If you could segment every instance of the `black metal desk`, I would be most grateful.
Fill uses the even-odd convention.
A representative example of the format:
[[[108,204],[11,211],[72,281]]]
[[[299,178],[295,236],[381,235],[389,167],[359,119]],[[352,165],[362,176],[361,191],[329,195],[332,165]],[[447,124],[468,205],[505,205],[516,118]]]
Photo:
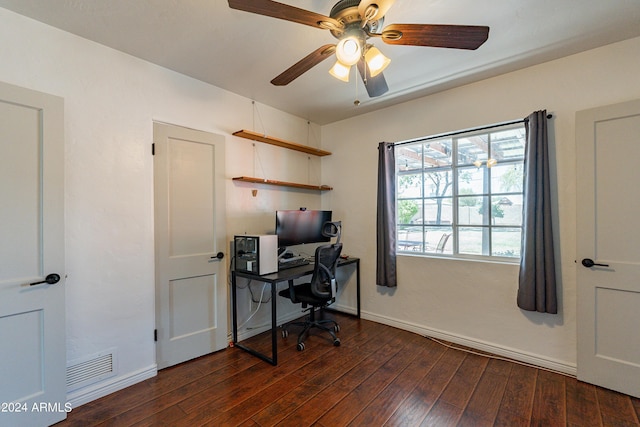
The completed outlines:
[[[232,271],[232,310],[233,340],[234,346],[244,350],[261,359],[274,365],[277,365],[277,314],[276,310],[277,290],[277,283],[284,282],[291,282],[296,279],[312,274],[314,266],[311,264],[292,268],[261,276],[256,274],[237,271]],[[265,283],[269,283],[271,288],[271,316],[272,356],[270,357],[248,347],[238,343],[237,312],[237,290],[236,281],[237,277],[240,277]],[[346,259],[339,259],[338,268],[354,264],[356,265],[356,271],[357,317],[360,318],[361,313],[360,306],[360,258],[350,257]]]

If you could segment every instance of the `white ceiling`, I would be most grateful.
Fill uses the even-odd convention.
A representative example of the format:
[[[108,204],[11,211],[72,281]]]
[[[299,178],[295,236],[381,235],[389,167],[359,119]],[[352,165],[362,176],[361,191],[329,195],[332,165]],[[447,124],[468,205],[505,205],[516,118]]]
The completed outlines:
[[[490,27],[489,40],[476,51],[422,47],[385,45],[380,39],[369,39],[393,61],[384,73],[390,90],[379,98],[369,98],[359,78],[345,84],[327,74],[334,61],[329,58],[283,88],[271,85],[270,80],[320,46],[336,41],[328,31],[277,19],[230,9],[226,0],[0,0],[2,7],[198,79],[319,124],[325,124],[422,96],[452,87],[640,35],[640,0],[397,0],[385,17],[385,24],[404,23],[483,25]],[[289,0],[280,2],[326,15],[337,0]],[[356,99],[362,101],[358,107],[353,104]]]

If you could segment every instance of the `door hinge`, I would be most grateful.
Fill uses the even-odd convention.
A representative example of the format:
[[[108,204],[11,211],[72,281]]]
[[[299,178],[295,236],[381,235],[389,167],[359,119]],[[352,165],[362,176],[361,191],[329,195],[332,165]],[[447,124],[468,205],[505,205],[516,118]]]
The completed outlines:
[[[152,143],[152,155],[155,155],[155,143]]]
[[[158,340],[158,333],[157,329],[154,329],[154,342],[157,342]]]

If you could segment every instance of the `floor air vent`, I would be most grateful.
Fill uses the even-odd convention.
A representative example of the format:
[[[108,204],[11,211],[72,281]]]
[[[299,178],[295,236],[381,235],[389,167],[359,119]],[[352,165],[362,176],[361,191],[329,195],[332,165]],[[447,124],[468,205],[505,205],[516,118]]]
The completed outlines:
[[[84,358],[71,361],[67,367],[66,381],[67,387],[67,391],[72,391],[103,380],[116,375],[116,349],[112,348],[102,352],[94,354]]]

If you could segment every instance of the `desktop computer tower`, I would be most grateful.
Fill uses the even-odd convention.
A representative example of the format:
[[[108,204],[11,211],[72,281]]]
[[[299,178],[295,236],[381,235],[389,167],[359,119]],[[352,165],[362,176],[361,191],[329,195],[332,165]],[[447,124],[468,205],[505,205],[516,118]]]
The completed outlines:
[[[278,235],[256,235],[252,236],[246,235],[235,235],[234,240],[235,270],[237,271],[257,274],[262,275],[273,273],[278,271]]]

